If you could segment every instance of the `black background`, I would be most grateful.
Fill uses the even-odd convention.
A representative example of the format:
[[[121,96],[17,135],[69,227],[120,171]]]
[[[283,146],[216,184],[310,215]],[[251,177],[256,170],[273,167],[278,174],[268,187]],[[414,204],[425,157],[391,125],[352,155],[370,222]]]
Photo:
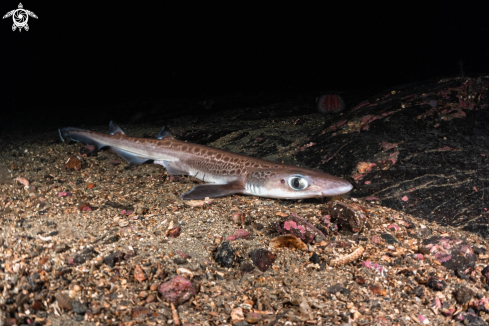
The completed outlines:
[[[438,76],[460,74],[459,60],[463,60],[465,74],[489,71],[488,5],[483,2],[467,2],[431,1],[423,3],[401,1],[377,4],[350,2],[323,2],[318,7],[308,3],[276,4],[233,2],[218,5],[209,3],[129,2],[108,4],[81,2],[50,3],[35,1],[23,1],[24,8],[33,11],[40,19],[29,18],[30,31],[11,31],[12,17],[0,20],[1,77],[0,94],[1,111],[0,126],[4,127],[15,120],[19,129],[33,111],[42,112],[49,122],[49,116],[70,115],[70,111],[92,106],[115,105],[119,103],[177,98],[196,98],[240,93],[318,91],[372,87],[382,88]],[[18,1],[1,2],[1,16],[18,6]]]

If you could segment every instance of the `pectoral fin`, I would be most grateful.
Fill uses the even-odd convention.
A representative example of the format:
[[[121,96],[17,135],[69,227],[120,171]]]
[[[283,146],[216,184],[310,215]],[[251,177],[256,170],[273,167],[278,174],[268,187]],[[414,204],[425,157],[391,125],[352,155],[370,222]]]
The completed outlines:
[[[149,160],[147,158],[141,157],[136,155],[117,148],[111,148],[108,150],[116,154],[124,159],[131,165],[139,165]]]
[[[211,198],[220,197],[243,192],[245,186],[240,182],[237,181],[226,184],[210,184],[198,185],[193,188],[188,192],[181,195],[180,198],[186,200],[199,199],[203,199],[207,197]]]

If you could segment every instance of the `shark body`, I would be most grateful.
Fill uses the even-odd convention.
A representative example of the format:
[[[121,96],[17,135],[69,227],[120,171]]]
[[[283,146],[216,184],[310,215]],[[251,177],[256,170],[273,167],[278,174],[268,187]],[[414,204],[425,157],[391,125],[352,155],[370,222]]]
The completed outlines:
[[[67,136],[72,140],[94,145],[99,149],[107,147],[133,165],[141,164],[149,160],[153,160],[155,164],[163,165],[170,175],[191,175],[209,184],[196,185],[188,192],[181,195],[182,200],[219,197],[234,194],[243,194],[264,197],[290,199],[298,199],[339,195],[348,192],[352,189],[352,185],[343,179],[318,171],[246,156],[198,144],[188,143],[175,139],[167,129],[163,128],[156,139],[128,137],[112,120],[109,126],[109,134],[74,128],[65,128],[59,129],[60,137],[64,142]]]

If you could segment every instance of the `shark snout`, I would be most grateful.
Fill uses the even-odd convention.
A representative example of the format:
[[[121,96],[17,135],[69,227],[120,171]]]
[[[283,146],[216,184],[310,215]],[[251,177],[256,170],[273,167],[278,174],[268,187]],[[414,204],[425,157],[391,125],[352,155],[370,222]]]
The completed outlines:
[[[325,196],[338,195],[342,194],[347,193],[353,189],[353,185],[349,182],[345,180],[341,179],[340,180],[336,182],[328,187],[327,188],[326,192],[328,192],[331,194],[324,193],[323,195]]]
[[[321,178],[317,178],[313,184],[316,192],[318,196],[334,196],[343,194],[347,193],[353,189],[353,185],[349,182],[341,178],[329,175],[327,177]]]

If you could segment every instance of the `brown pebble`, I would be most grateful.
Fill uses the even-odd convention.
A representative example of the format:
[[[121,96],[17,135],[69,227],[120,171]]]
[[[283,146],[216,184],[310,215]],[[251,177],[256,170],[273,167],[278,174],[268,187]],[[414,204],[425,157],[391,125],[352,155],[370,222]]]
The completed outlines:
[[[148,295],[146,299],[146,303],[150,303],[155,301],[156,299],[156,298],[153,294],[149,294],[151,295]]]
[[[372,285],[369,287],[373,294],[378,295],[385,296],[386,294],[386,290],[383,288],[376,285]]]
[[[150,286],[150,290],[152,291],[156,291],[158,289],[159,285],[160,284],[154,284]]]
[[[73,170],[77,171],[81,169],[81,162],[78,158],[73,155],[71,155],[65,162],[65,168],[69,170]]]
[[[146,298],[148,295],[149,294],[145,291],[141,291],[138,295],[138,297],[142,298]]]
[[[96,314],[100,313],[101,309],[102,309],[102,305],[100,303],[96,302],[92,302],[91,305],[91,312],[94,314]]]
[[[58,303],[59,308],[70,310],[74,309],[73,308],[72,304],[73,302],[73,300],[65,293],[58,292],[55,296],[56,299]]]

